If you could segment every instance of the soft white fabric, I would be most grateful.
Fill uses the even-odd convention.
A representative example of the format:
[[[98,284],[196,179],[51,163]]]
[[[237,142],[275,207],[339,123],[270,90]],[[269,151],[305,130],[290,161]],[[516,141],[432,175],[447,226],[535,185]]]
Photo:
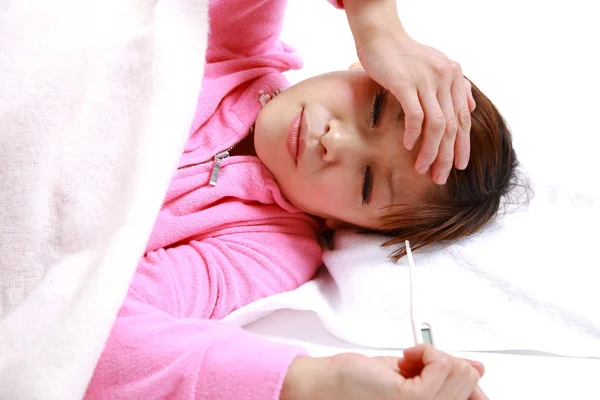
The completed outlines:
[[[455,356],[480,361],[485,365],[486,372],[479,384],[490,399],[507,400],[531,400],[600,399],[600,385],[597,378],[600,372],[600,359],[552,357],[536,355],[473,352],[451,352]],[[311,312],[288,310],[280,310],[244,328],[249,331],[267,338],[304,347],[315,357],[325,357],[344,352],[361,353],[370,356],[402,356],[402,351],[398,349],[381,349],[361,347],[344,342],[331,335],[323,326],[317,316]]]
[[[596,51],[600,28],[594,2],[582,0],[548,2],[511,0],[495,3],[472,0],[398,0],[399,11],[406,29],[415,39],[439,49],[461,63],[464,72],[495,104],[509,123],[518,155],[528,174],[540,185],[531,210],[510,216],[496,230],[436,252],[416,254],[419,291],[437,322],[433,321],[436,344],[444,349],[530,347],[571,354],[587,354],[584,343],[592,343],[589,353],[598,355],[598,340],[582,332],[593,331],[598,338],[598,294],[593,292],[600,263],[596,249],[599,242],[597,212],[589,210],[590,202],[600,196],[596,160],[600,139],[597,112],[600,107],[600,61]],[[381,239],[340,233],[336,239],[337,250],[327,254],[326,262],[336,280],[324,270],[318,278],[297,290],[249,306],[231,317],[232,322],[243,324],[268,314],[271,310],[289,308],[315,311],[331,333],[339,337],[356,343],[399,348],[412,343],[408,313],[408,299],[406,262],[393,266],[386,260],[389,249],[378,249]],[[333,70],[346,68],[356,59],[351,35],[343,16],[311,2],[290,2],[282,36],[303,54],[306,68],[287,74],[292,82]],[[579,210],[573,210],[569,189],[592,194],[592,198],[577,197]],[[327,26],[327,36],[319,29],[306,29],[306,20],[313,26]],[[502,374],[497,381],[512,383],[511,374]],[[555,393],[564,393],[572,384],[564,383]],[[348,345],[338,351],[365,351]],[[460,294],[476,293],[482,297],[474,300]],[[439,318],[442,310],[452,311],[447,318]],[[533,326],[533,330],[520,337],[517,333]],[[483,319],[490,327],[478,323]],[[530,398],[500,396],[496,398]]]
[[[537,187],[536,195],[528,208],[511,212],[477,236],[444,247],[438,246],[413,254],[416,266],[415,287],[419,318],[432,326],[436,346],[447,351],[536,351],[566,356],[587,357],[600,357],[600,292],[597,285],[600,280],[600,261],[597,255],[598,236],[596,232],[600,223],[598,200],[588,195],[577,195],[554,187]],[[326,251],[324,259],[327,269],[314,280],[294,291],[262,300],[237,311],[228,318],[234,323],[245,324],[274,310],[285,308],[314,311],[332,334],[341,339],[359,345],[380,348],[405,348],[413,345],[410,323],[409,278],[406,258],[395,264],[388,259],[391,249],[380,247],[384,239],[376,235],[362,235],[347,231],[337,233],[334,241],[335,250]]]
[[[207,0],[169,0],[149,1],[127,0],[94,1],[44,0],[1,0],[0,5],[0,304],[0,399],[78,399],[83,394],[148,237],[189,130],[201,86],[207,37]]]

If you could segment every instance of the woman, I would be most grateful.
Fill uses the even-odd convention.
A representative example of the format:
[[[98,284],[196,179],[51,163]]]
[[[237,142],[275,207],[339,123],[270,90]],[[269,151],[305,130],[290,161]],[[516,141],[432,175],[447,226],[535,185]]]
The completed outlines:
[[[204,81],[193,129],[150,240],[87,391],[87,398],[268,399],[485,399],[477,384],[483,370],[480,364],[450,357],[426,345],[407,350],[403,359],[365,357],[348,353],[330,358],[309,358],[303,349],[265,340],[218,321],[232,311],[262,297],[290,290],[309,280],[322,263],[318,235],[327,227],[352,226],[393,234],[392,242],[408,239],[420,245],[470,234],[494,217],[501,195],[507,190],[516,163],[508,131],[493,105],[475,88],[471,105],[473,124],[462,114],[469,101],[469,85],[449,74],[439,86],[427,77],[435,75],[423,60],[439,58],[402,35],[400,22],[388,15],[396,9],[394,1],[343,2],[368,74],[361,67],[311,78],[282,92],[278,89],[288,85],[281,72],[300,66],[300,59],[290,47],[278,40],[285,1],[214,1],[211,6],[211,30]],[[388,72],[371,68],[382,60],[379,48],[413,48],[418,56],[397,74],[424,70],[398,86],[388,85]],[[415,92],[425,111],[424,131],[411,115],[420,115],[413,100]],[[419,89],[418,80],[439,89],[440,102],[432,101],[426,89]],[[474,151],[468,166],[464,152],[471,144]],[[458,167],[449,173],[455,148]],[[436,106],[445,123],[435,123]],[[457,125],[454,110],[463,116]]]

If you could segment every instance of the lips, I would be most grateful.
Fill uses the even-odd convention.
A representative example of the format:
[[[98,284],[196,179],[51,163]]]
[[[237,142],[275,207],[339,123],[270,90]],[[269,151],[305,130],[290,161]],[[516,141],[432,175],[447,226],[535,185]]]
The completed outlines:
[[[302,152],[304,148],[304,141],[300,139],[302,129],[301,128],[304,111],[303,107],[296,116],[291,122],[288,130],[287,143],[287,149],[293,161],[297,163],[299,156]]]

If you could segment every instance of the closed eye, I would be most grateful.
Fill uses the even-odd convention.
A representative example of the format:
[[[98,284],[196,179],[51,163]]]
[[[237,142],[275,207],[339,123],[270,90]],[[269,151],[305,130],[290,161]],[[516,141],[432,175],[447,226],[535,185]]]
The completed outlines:
[[[364,177],[362,189],[362,204],[365,205],[365,204],[369,204],[370,199],[372,190],[372,177],[371,168],[367,165],[364,170]]]
[[[386,92],[382,90],[378,90],[374,98],[372,106],[370,119],[371,127],[372,128],[376,127],[379,121],[382,111],[384,103],[385,97]]]

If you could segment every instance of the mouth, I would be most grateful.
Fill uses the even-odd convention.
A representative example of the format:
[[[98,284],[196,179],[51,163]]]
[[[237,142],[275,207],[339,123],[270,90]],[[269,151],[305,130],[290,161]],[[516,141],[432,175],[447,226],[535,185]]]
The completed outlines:
[[[303,140],[301,140],[302,126],[302,122],[304,113],[304,109],[303,107],[296,116],[291,122],[288,130],[287,143],[287,149],[293,161],[297,164],[299,156],[301,155],[304,148]]]

